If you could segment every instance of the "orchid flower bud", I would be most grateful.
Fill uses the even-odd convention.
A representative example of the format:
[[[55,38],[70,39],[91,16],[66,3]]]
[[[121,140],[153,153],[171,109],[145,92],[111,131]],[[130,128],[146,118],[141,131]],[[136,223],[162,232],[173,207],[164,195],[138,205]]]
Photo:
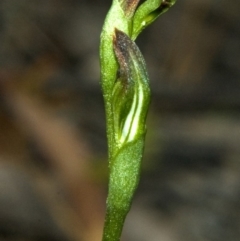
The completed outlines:
[[[135,43],[123,32],[117,29],[116,28],[114,39],[114,50],[119,66],[118,77],[114,86],[112,94],[112,110],[114,118],[115,139],[120,148],[125,143],[130,142],[137,138],[140,135],[145,134],[146,128],[146,117],[150,100],[150,92],[148,75],[146,69],[146,65],[143,56]]]

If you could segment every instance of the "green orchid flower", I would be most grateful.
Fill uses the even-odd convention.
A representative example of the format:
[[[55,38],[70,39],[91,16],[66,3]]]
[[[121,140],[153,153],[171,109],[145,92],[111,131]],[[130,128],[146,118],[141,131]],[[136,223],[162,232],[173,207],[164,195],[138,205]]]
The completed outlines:
[[[144,59],[139,49],[134,41],[141,31],[155,20],[159,16],[168,10],[175,2],[175,0],[146,0],[138,8],[139,0],[113,0],[112,5],[107,15],[101,34],[100,53],[101,75],[101,82],[106,112],[108,147],[109,169],[110,175],[107,202],[107,208],[102,241],[119,241],[126,216],[130,209],[133,196],[138,185],[140,174],[142,156],[143,156],[146,128],[146,119],[150,101],[150,93],[149,80]]]

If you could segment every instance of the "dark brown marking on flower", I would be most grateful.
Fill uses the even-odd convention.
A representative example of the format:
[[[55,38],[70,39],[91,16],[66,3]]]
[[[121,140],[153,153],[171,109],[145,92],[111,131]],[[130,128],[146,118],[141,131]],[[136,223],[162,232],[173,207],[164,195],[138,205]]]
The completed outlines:
[[[120,3],[124,11],[127,16],[127,17],[131,18],[133,15],[135,11],[140,0],[121,0]]]
[[[124,83],[126,89],[130,78],[130,67],[129,69],[130,59],[129,50],[131,47],[131,41],[129,37],[121,31],[117,29],[115,29],[115,34],[113,40],[113,44],[114,50],[117,60],[119,64],[119,72],[118,74]]]
[[[124,83],[126,89],[134,80],[133,77],[136,72],[136,65],[141,66],[138,71],[142,71],[141,70],[146,72],[145,62],[141,53],[134,41],[131,40],[130,37],[123,32],[117,29],[115,29],[115,34],[113,40],[113,44],[114,50],[117,60],[119,64],[119,75],[121,79]]]
[[[163,0],[159,8],[158,9],[159,12],[163,12],[164,11],[172,6],[174,1],[170,0]]]

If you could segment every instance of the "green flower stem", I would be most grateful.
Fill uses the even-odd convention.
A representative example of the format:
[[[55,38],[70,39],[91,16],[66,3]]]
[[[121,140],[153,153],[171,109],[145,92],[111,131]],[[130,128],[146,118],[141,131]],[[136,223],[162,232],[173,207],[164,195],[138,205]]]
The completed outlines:
[[[107,212],[104,232],[103,241],[115,241],[119,240],[125,218],[130,208],[133,196],[138,184],[140,173],[141,161],[144,147],[144,143],[146,128],[146,117],[150,99],[150,94],[149,83],[144,60],[137,46],[126,34],[119,30],[115,29],[115,34],[113,40],[113,46],[115,54],[119,64],[119,78],[115,81],[112,92],[111,104],[111,108],[113,119],[113,134],[114,148],[111,161],[109,165],[110,170],[109,191],[107,202]]]
[[[110,159],[110,168],[109,191],[107,202],[107,212],[104,232],[103,241],[119,240],[124,221],[131,205],[133,195],[138,184],[142,155],[144,147],[144,141],[146,129],[145,125],[147,112],[150,100],[150,94],[149,83],[144,59],[135,43],[122,31],[115,29],[113,40],[113,47],[119,66],[119,77],[115,82],[112,90],[111,103],[111,111],[113,118],[113,132],[114,134],[112,139],[113,143],[112,159]]]
[[[119,241],[126,216],[130,209],[133,197],[139,181],[142,157],[144,149],[144,143],[146,131],[146,118],[150,101],[150,92],[148,76],[144,59],[140,51],[134,41],[141,31],[175,3],[175,0],[147,0],[136,10],[139,0],[113,0],[112,5],[107,15],[101,35],[100,50],[101,78],[101,82],[106,112],[107,131],[109,160],[109,169],[110,173],[106,215],[102,241]]]
[[[140,166],[139,163],[141,160],[144,146],[144,142],[145,136],[143,135],[135,141],[130,143],[126,145],[123,151],[120,151],[115,160],[116,163],[111,167],[111,171],[109,183],[109,194],[107,200],[107,213],[105,219],[105,224],[103,237],[102,241],[119,241],[125,218],[130,209],[132,198],[139,181]]]

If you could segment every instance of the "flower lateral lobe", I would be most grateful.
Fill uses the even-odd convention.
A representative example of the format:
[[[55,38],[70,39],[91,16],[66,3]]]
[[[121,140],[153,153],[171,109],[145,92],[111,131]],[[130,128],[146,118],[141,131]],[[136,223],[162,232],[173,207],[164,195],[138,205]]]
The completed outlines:
[[[175,4],[176,0],[145,0],[138,8],[135,13],[133,19],[133,28],[131,37],[134,41],[136,39],[140,32],[153,22],[161,15],[166,12]]]

